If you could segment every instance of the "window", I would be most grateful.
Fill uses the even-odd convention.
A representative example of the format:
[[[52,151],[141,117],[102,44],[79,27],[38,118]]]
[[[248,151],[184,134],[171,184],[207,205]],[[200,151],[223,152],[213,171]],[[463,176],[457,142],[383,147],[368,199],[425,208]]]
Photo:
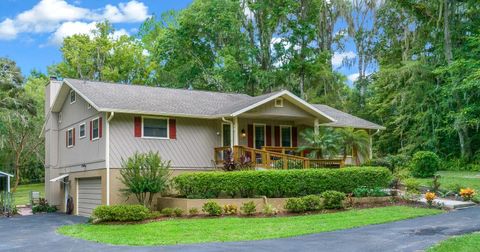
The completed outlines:
[[[91,109],[92,105],[91,107],[91,104],[88,104],[87,107],[87,109]]]
[[[292,127],[290,126],[280,126],[281,132],[281,146],[284,147],[291,147],[292,145]]]
[[[222,124],[222,142],[223,146],[231,146],[231,125],[229,124],[224,124],[226,123]]]
[[[160,138],[164,139],[168,138],[168,131],[169,127],[168,123],[168,119],[164,118],[159,118],[143,117],[143,137],[148,138]]]
[[[74,90],[71,90],[70,93],[70,104],[74,104],[72,103],[76,102],[76,94]]]
[[[255,148],[260,149],[265,145],[265,127],[267,127],[263,124],[254,124],[254,140]]]
[[[69,147],[69,148],[74,146],[74,132],[73,128],[69,129],[68,128],[67,135],[67,147]]]
[[[79,129],[79,138],[84,138],[86,135],[86,125],[87,124],[84,123],[80,124]]]
[[[97,119],[92,120],[92,140],[100,139],[99,138],[99,118],[95,118]]]
[[[275,101],[275,107],[283,107],[283,98],[276,98]]]

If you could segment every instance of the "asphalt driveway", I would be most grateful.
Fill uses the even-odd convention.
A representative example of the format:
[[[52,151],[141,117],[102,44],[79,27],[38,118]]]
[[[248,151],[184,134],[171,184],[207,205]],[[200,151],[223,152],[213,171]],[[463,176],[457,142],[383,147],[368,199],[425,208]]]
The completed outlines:
[[[152,247],[141,247],[113,246],[95,243],[58,235],[54,232],[58,226],[85,222],[86,218],[59,214],[49,214],[10,218],[0,218],[0,251],[34,251],[38,252],[47,251],[149,251],[296,251],[416,251],[425,249],[442,240],[454,235],[459,235],[476,231],[480,231],[480,207],[473,207],[467,209],[459,210],[444,214],[401,221],[346,230],[322,233],[289,238],[257,241],[234,242]]]

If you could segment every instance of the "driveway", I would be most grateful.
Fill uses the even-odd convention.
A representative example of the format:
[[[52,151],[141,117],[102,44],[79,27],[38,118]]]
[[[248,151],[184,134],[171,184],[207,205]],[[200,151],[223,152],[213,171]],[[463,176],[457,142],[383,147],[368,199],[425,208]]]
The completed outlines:
[[[10,218],[0,218],[0,251],[33,251],[37,252],[48,251],[143,251],[288,251],[415,251],[424,249],[450,236],[473,232],[480,231],[480,207],[473,207],[467,209],[459,210],[440,215],[424,217],[384,224],[374,225],[353,229],[315,234],[289,238],[268,240],[220,243],[213,243],[171,246],[147,247],[110,246],[62,236],[55,233],[57,226],[85,222],[86,218],[59,214],[49,214]]]

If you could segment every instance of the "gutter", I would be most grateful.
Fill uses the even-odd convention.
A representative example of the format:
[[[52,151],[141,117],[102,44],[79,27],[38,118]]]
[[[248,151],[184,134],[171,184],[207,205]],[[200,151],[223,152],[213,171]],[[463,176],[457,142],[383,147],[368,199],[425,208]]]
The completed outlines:
[[[109,128],[110,122],[113,118],[114,116],[114,112],[111,112],[110,116],[107,117],[105,128],[106,128],[106,133],[105,137],[106,145],[105,154],[106,174],[106,206],[110,205],[110,160],[109,155],[110,157],[109,151],[110,153],[109,138]],[[108,112],[105,114],[108,115]]]

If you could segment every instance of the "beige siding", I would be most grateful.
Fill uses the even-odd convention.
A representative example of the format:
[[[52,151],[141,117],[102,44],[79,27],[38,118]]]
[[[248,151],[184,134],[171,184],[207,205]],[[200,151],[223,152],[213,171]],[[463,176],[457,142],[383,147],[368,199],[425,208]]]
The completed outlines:
[[[116,114],[110,123],[110,162],[112,168],[120,168],[122,160],[132,156],[136,151],[141,152],[158,151],[162,158],[166,160],[171,160],[172,168],[211,168],[213,165],[212,161],[214,148],[219,145],[221,136],[216,133],[220,131],[220,121],[218,120],[183,118],[176,118],[176,133],[177,139],[149,139],[134,137],[134,115],[122,114]]]
[[[283,102],[283,107],[275,107],[274,101],[271,101],[265,104],[251,110],[241,115],[241,116],[245,117],[258,116],[263,116],[264,118],[268,118],[271,116],[280,116],[300,118],[309,118],[313,117],[313,116],[297,106],[288,101],[284,99]]]
[[[58,163],[57,168],[67,168],[66,172],[72,172],[89,170],[93,170],[105,167],[105,118],[104,114],[97,111],[92,107],[88,109],[88,103],[77,94],[75,103],[71,104],[70,103],[69,95],[65,100],[61,111],[62,115],[61,121],[58,125]],[[97,140],[90,141],[90,124],[89,122],[98,117],[103,117],[103,137]],[[71,128],[75,128],[75,146],[68,148],[66,145],[66,131]],[[86,137],[82,138],[79,137],[80,131],[79,127],[81,123],[86,123]],[[86,167],[82,167],[82,163],[86,165]]]

